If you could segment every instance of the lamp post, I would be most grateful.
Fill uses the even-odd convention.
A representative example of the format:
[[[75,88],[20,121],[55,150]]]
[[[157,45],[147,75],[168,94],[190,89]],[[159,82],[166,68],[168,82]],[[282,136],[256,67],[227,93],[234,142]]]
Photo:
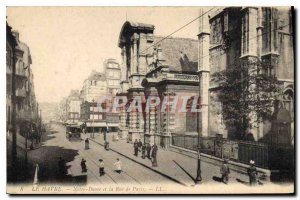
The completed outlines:
[[[200,139],[199,135],[198,137],[198,151],[197,166],[197,176],[195,180],[196,185],[197,184],[200,184],[202,180],[201,173],[201,155],[199,143]]]
[[[197,155],[198,153],[197,162],[197,176],[195,180],[196,185],[197,184],[200,184],[202,180],[201,173],[201,153],[200,148],[201,150],[200,141],[200,130],[201,132],[200,127],[200,112],[198,112],[197,117],[197,124],[198,140],[198,146]],[[201,87],[199,90],[199,94],[198,105],[200,109],[200,101]],[[201,76],[199,72],[199,80],[201,80]]]

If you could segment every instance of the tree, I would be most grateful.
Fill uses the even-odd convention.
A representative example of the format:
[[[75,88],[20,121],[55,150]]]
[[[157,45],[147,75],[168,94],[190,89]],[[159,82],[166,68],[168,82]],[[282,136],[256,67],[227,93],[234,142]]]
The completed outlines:
[[[274,108],[274,101],[277,97],[279,92],[279,83],[275,75],[273,64],[268,61],[261,61],[254,57],[244,60],[242,59],[232,66],[228,66],[226,70],[217,72],[212,75],[214,79],[219,85],[219,91],[217,96],[222,103],[222,111],[223,119],[227,128],[232,131],[234,139],[244,139],[248,130],[256,126],[261,122],[267,119],[271,119]]]

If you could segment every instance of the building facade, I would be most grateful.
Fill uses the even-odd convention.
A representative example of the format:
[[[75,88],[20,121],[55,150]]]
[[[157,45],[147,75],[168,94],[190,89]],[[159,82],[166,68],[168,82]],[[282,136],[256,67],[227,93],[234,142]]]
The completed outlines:
[[[7,65],[6,70],[6,78],[7,76],[6,85],[6,110],[7,128],[12,126],[13,101],[12,100],[13,93],[13,89],[12,85],[14,84],[15,92],[15,115],[16,129],[17,133],[20,133],[21,126],[24,121],[39,124],[39,115],[38,104],[36,100],[34,88],[34,78],[31,67],[32,61],[29,47],[19,39],[19,31],[11,31],[11,27],[7,26],[7,36],[8,34],[6,45],[6,61]],[[15,76],[13,79],[13,68],[15,68]]]
[[[70,94],[67,98],[66,100],[67,116],[67,123],[70,124],[75,124],[79,123],[80,119],[80,115],[82,99],[80,98],[80,94],[78,90],[71,90]]]
[[[234,128],[226,126],[223,122],[222,108],[223,104],[218,98],[218,92],[221,91],[218,84],[212,76],[216,73],[225,70],[237,63],[247,63],[249,69],[257,67],[254,63],[267,63],[268,65],[263,72],[274,76],[279,80],[281,89],[278,99],[282,108],[277,108],[274,103],[274,115],[278,116],[288,111],[288,116],[285,122],[289,123],[290,135],[282,136],[290,138],[290,143],[293,139],[294,115],[294,75],[293,18],[291,8],[251,7],[218,7],[212,12],[207,12],[209,8],[200,8],[200,15],[204,15],[199,20],[199,61],[200,93],[202,110],[201,115],[200,128],[199,132],[204,136],[214,136],[221,133],[225,138],[232,138]],[[277,131],[272,129],[276,120],[261,122],[249,130],[253,135],[255,141],[271,142],[265,138],[268,134],[272,134]]]
[[[199,87],[199,78],[197,72],[197,60],[198,44],[197,40],[182,38],[164,38],[154,36],[154,26],[148,24],[129,22],[125,22],[121,30],[119,41],[119,46],[121,49],[122,61],[121,70],[122,68],[121,87],[118,95],[127,97],[129,104],[135,104],[136,99],[142,99],[142,108],[145,108],[147,101],[151,101],[151,97],[158,97],[162,100],[156,107],[150,107],[149,111],[135,109],[127,113],[126,108],[120,109],[120,130],[123,135],[128,135],[129,140],[143,139],[145,143],[155,143],[161,146],[169,146],[172,134],[197,134],[197,118],[194,113],[190,113],[190,108],[183,108],[187,111],[179,112],[176,107],[174,113],[172,103],[178,100],[179,105],[187,102],[192,102],[195,97],[198,101]],[[165,109],[161,109],[163,98],[169,102]],[[187,103],[189,107],[191,104]]]
[[[107,87],[107,81],[105,75],[105,74],[99,72],[93,71],[92,71],[89,77],[84,81],[82,89],[80,92],[80,96],[82,99],[81,107],[80,116],[81,121],[86,123],[87,127],[87,131],[91,131],[94,126],[94,131],[99,131],[101,126],[102,127],[106,127],[105,114],[105,113],[100,110],[99,109],[97,105],[101,97],[105,96],[107,91],[106,89]]]
[[[15,64],[15,51],[17,44],[15,39],[12,33],[11,28],[7,23],[6,25],[6,129],[8,130],[12,125],[11,126],[12,120],[12,87],[13,75],[12,77],[13,72],[13,68]]]
[[[91,74],[84,82],[82,90],[80,92],[80,98],[82,99],[80,116],[80,120],[86,123],[88,131],[101,131],[109,127],[113,131],[117,131],[119,124],[119,118],[118,113],[114,113],[110,110],[106,110],[106,108],[112,108],[113,98],[116,94],[119,88],[120,78],[120,68],[118,62],[114,59],[107,59],[103,64],[104,69],[104,73],[93,71]]]
[[[120,87],[121,71],[119,63],[114,59],[109,59],[105,60],[103,65],[104,69],[105,76],[107,81],[107,95],[115,96],[116,95],[119,88]]]

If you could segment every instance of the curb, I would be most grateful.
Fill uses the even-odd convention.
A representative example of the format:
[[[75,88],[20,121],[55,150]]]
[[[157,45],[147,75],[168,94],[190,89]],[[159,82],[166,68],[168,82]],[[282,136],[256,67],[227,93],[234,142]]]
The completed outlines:
[[[161,172],[138,161],[122,153],[119,153],[121,152],[115,150],[110,147],[110,150],[122,156],[127,158],[128,159],[149,169],[152,170],[152,171],[157,173],[164,177],[169,179],[177,183],[187,187],[188,185],[172,177]],[[105,146],[99,142],[96,141],[92,139],[88,139],[102,146]]]

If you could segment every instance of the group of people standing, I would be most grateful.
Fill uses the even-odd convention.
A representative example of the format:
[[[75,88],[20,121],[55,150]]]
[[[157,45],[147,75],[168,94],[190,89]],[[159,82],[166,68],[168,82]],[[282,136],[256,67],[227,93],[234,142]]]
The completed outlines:
[[[143,143],[140,138],[139,141],[136,139],[133,145],[134,149],[134,155],[137,156],[140,151],[142,154],[142,159],[145,159],[146,157],[152,161],[152,165],[153,167],[157,167],[158,166],[157,161],[157,154],[158,148],[156,144],[153,144],[152,146],[148,143]]]

